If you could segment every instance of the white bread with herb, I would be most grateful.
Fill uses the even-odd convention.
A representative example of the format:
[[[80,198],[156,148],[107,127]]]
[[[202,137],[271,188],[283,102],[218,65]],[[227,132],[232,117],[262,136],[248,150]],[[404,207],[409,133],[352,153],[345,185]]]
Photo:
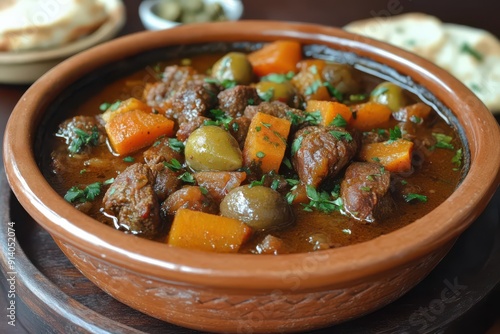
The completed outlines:
[[[422,56],[427,57],[436,52],[444,41],[445,37],[444,32],[441,26],[441,21],[435,17],[419,13],[409,13],[396,16],[367,19],[353,22],[344,27],[345,30],[379,40],[386,42]]]
[[[410,13],[386,18],[374,18],[350,23],[344,28],[349,31],[390,43],[426,58],[448,71],[470,88],[486,105],[493,113],[500,113],[500,42],[495,36],[488,32],[480,29],[455,24],[443,23],[433,16],[419,13]],[[407,43],[414,39],[415,43]]]
[[[1,0],[0,5],[0,51],[18,51],[51,48],[69,43],[96,30],[107,20],[106,8],[100,0],[42,0],[38,1],[28,0]]]

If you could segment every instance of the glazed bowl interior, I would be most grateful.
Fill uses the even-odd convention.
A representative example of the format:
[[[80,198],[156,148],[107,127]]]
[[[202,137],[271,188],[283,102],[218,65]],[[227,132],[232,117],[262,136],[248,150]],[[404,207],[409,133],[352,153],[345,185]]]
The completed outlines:
[[[490,144],[500,142],[500,135],[495,120],[483,104],[464,86],[445,71],[416,56],[391,46],[333,28],[288,23],[243,21],[197,25],[188,25],[164,31],[142,33],[116,40],[72,58],[51,71],[31,87],[14,111],[7,127],[4,150],[8,179],[15,194],[28,212],[57,239],[85,253],[131,272],[164,281],[182,284],[261,292],[277,289],[305,291],[339,287],[360,282],[368,277],[380,277],[443,247],[447,247],[482,211],[499,183],[500,146]],[[362,70],[396,82],[418,95],[443,115],[458,132],[464,145],[466,161],[462,181],[451,197],[428,214],[405,227],[367,242],[321,252],[270,256],[260,256],[240,254],[215,254],[170,247],[164,244],[130,236],[102,224],[75,209],[56,193],[43,177],[39,165],[43,158],[38,156],[44,138],[54,129],[52,125],[65,118],[63,111],[70,105],[99,90],[102,85],[161,60],[213,51],[250,50],[275,39],[295,39],[304,44],[306,55],[352,64]]]

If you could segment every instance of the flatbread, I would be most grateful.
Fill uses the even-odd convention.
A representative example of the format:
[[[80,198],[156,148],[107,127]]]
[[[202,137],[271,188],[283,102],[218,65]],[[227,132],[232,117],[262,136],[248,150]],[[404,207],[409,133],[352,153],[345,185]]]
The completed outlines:
[[[108,15],[102,2],[97,0],[3,0],[0,6],[0,51],[18,51],[50,48],[66,44],[94,31],[106,21]]]
[[[443,23],[433,16],[417,13],[411,13],[387,18],[374,18],[351,23],[346,26],[346,30],[390,43],[426,58],[448,71],[470,88],[485,104],[491,110],[496,113],[500,113],[500,41],[492,34],[483,30],[461,25]]]

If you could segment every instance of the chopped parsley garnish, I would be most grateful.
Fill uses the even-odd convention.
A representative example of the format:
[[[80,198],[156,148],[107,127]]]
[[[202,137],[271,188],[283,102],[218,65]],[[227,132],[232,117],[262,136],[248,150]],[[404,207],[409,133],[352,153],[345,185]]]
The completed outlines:
[[[450,136],[445,135],[440,133],[432,133],[432,134],[436,140],[437,141],[434,147],[439,148],[454,150],[454,146],[451,143],[451,142],[453,138]]]
[[[324,82],[323,85],[324,86],[326,87],[331,96],[333,96],[336,100],[341,101],[343,100],[343,94],[337,89],[329,82]]]
[[[83,174],[87,172],[87,170],[86,169],[82,169],[81,171],[80,169],[80,174]]]
[[[233,80],[225,79],[221,82],[218,80],[214,78],[206,78],[203,80],[207,83],[210,83],[220,85],[225,89],[229,89],[235,87],[237,84],[237,82]]]
[[[84,146],[97,146],[99,137],[99,133],[96,125],[91,129],[91,134],[79,128],[74,128],[73,130],[77,137],[73,139],[67,149],[72,153],[80,153]]]
[[[282,162],[287,168],[291,170],[292,169],[292,165],[290,161],[287,157],[284,157]]]
[[[299,180],[293,179],[286,179],[286,181],[289,185],[293,187],[299,184],[300,182]]]
[[[263,186],[265,181],[266,175],[263,175],[260,180],[255,180],[253,181],[249,184],[249,188],[251,188],[255,186]]]
[[[303,139],[303,137],[301,136],[297,138],[292,142],[291,151],[291,155],[294,156],[300,148],[300,147],[302,143]]]
[[[71,203],[77,202],[83,203],[88,201],[92,201],[100,194],[101,188],[101,182],[96,182],[87,186],[83,189],[81,189],[76,186],[71,187],[64,196],[65,200]]]
[[[181,163],[176,159],[171,159],[170,162],[163,162],[164,166],[171,170],[175,172],[179,171],[183,168]]]
[[[393,129],[389,129],[389,141],[386,143],[391,143],[397,140],[402,138],[402,134],[401,129],[397,126],[396,125]]]
[[[319,80],[315,80],[312,84],[305,89],[304,94],[305,95],[311,95],[317,92],[317,91],[322,85],[321,81]]]
[[[274,179],[271,184],[270,188],[274,190],[278,190],[277,189],[279,185],[279,181],[278,179]]]
[[[266,92],[259,93],[259,97],[264,101],[268,102],[272,100],[274,96],[274,87],[273,89],[272,87],[265,91]]]
[[[262,127],[260,126],[256,126],[255,128],[256,132],[260,132],[262,129]]]
[[[370,181],[375,181],[375,180],[374,176],[376,175],[368,175],[367,174],[366,179]]]
[[[404,198],[406,202],[410,202],[414,200],[416,200],[423,203],[427,202],[428,199],[427,196],[414,193],[409,193],[405,195],[404,194]]]
[[[402,185],[406,185],[409,183],[405,180],[401,180],[400,184],[401,183]]]
[[[266,81],[271,82],[278,83],[278,84],[286,82],[292,79],[295,75],[296,74],[292,71],[289,72],[285,74],[282,74],[272,73],[268,75],[261,78],[261,81]]]
[[[210,117],[211,115],[212,120],[208,120],[204,121],[204,125],[224,126],[225,129],[228,130],[228,127],[230,123],[231,123],[233,119],[229,116],[226,115],[223,110],[217,109],[213,109],[209,111]]]
[[[423,119],[417,116],[413,115],[410,117],[410,121],[413,123],[417,124],[421,124],[423,123]]]
[[[204,187],[200,186],[199,188],[201,193],[204,195],[207,195],[208,194],[208,190]]]
[[[386,87],[382,87],[384,86],[380,87],[379,87],[373,90],[370,95],[376,97],[374,96],[378,96],[387,92],[388,92],[389,89]]]
[[[239,124],[235,122],[232,124],[232,128],[234,132],[237,132],[239,129]]]
[[[261,122],[262,125],[267,128],[270,128],[272,124],[268,123]]]
[[[380,163],[381,162],[380,158],[376,157],[373,157],[372,160],[378,163]]]
[[[259,150],[256,154],[257,157],[261,159],[265,157],[266,155],[264,152],[260,151]]]
[[[100,110],[104,112],[105,111],[109,110],[112,111],[116,111],[120,105],[122,101],[118,100],[113,103],[102,103],[99,107]]]
[[[354,102],[359,102],[363,101],[367,99],[367,95],[365,94],[354,94],[349,96],[349,101]]]
[[[307,196],[311,201],[307,204],[302,204],[304,211],[313,211],[313,209],[326,213],[330,213],[335,211],[339,211],[343,206],[343,202],[341,198],[333,198],[330,194],[325,191],[319,192],[311,185],[307,185],[306,190]]]
[[[247,104],[250,105],[254,105],[255,104],[255,100],[253,98],[249,98],[247,101]]]
[[[336,139],[341,140],[345,139],[347,142],[351,142],[353,139],[350,133],[341,131],[332,130],[328,132],[336,138]]]
[[[322,118],[321,117],[321,113],[318,111],[310,112],[306,112],[304,116],[298,114],[290,111],[289,110],[286,114],[290,120],[290,122],[294,125],[299,125],[304,123],[308,123],[312,125],[316,125],[320,124]]]
[[[316,65],[313,65],[309,67],[308,70],[313,74],[318,74],[318,71]]]
[[[362,186],[364,187],[360,187],[360,191],[361,190],[365,192],[367,192],[371,191],[371,187],[367,186]]]
[[[331,125],[338,127],[343,127],[343,128],[347,126],[348,124],[346,120],[344,119],[342,115],[338,114],[337,114],[335,118],[334,118],[330,124]]]
[[[128,162],[130,163],[135,161],[134,157],[128,156],[124,158],[123,159],[124,162]]]
[[[285,196],[285,200],[286,200],[288,204],[292,205],[297,195],[290,192],[288,192]]]
[[[168,141],[170,148],[177,152],[182,152],[184,149],[184,143],[175,138],[169,138]]]
[[[462,162],[462,148],[458,149],[453,157],[452,156],[451,162],[459,167],[461,166]]]
[[[195,180],[192,174],[188,172],[186,172],[184,173],[177,178],[181,180],[184,182],[194,184],[195,182]]]
[[[103,185],[108,185],[112,184],[115,180],[114,178],[112,178],[105,180],[103,183]]]
[[[464,42],[461,47],[460,52],[469,54],[471,56],[475,58],[478,62],[482,62],[484,58],[483,54],[482,54],[466,42]]]

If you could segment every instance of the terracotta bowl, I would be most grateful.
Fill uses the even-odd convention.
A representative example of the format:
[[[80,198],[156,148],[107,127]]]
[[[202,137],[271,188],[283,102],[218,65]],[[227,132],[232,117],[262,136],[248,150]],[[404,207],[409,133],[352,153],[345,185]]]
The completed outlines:
[[[408,291],[427,275],[445,255],[455,240],[483,210],[499,183],[500,151],[500,133],[497,123],[485,106],[463,85],[443,70],[418,57],[391,46],[329,27],[286,23],[242,21],[199,25],[187,25],[163,31],[141,33],[113,41],[80,54],[62,63],[34,84],[16,106],[9,121],[5,136],[4,157],[9,182],[16,196],[25,208],[53,237],[62,250],[82,273],[112,296],[133,308],[165,321],[200,330],[220,332],[294,332],[324,327],[364,315],[393,301]],[[42,175],[37,164],[42,143],[39,139],[50,120],[62,112],[61,103],[88,87],[111,78],[118,72],[142,67],[159,59],[202,50],[208,45],[242,45],[285,38],[298,40],[305,45],[316,44],[320,53],[330,55],[338,60],[370,67],[422,92],[458,129],[466,148],[468,169],[460,185],[449,198],[426,216],[399,230],[360,244],[320,252],[273,256],[213,254],[176,248],[128,235],[101,224],[75,209],[53,190]]]

